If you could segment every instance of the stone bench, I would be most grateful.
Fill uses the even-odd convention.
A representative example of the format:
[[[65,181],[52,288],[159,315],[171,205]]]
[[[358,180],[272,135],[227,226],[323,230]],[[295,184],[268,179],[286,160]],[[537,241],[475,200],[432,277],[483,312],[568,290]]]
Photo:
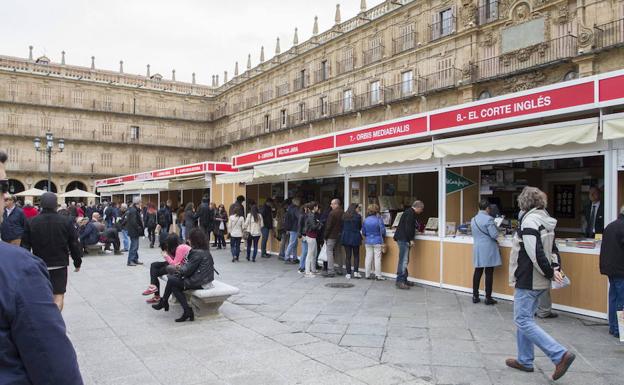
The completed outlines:
[[[85,247],[88,253],[89,252],[90,253],[94,251],[97,252],[98,255],[102,255],[106,253],[104,253],[104,248],[105,244],[100,242],[98,242],[98,243],[90,245],[88,245]]]
[[[218,310],[221,306],[230,296],[238,294],[241,291],[237,288],[220,281],[215,280],[211,283],[212,287],[206,289],[188,290],[184,291],[188,301],[197,316],[213,315],[218,314]],[[163,282],[167,282],[167,275],[159,277]],[[170,298],[171,302],[176,301],[174,297]]]

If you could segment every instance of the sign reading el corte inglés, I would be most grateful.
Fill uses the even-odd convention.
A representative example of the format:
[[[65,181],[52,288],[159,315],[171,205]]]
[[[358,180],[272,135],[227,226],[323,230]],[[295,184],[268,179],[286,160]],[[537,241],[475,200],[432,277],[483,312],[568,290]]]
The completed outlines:
[[[476,105],[458,109],[454,109],[430,115],[430,130],[433,131],[459,127],[464,127],[484,122],[491,123],[500,120],[551,111],[594,103],[594,81],[587,82],[568,86],[524,95]]]

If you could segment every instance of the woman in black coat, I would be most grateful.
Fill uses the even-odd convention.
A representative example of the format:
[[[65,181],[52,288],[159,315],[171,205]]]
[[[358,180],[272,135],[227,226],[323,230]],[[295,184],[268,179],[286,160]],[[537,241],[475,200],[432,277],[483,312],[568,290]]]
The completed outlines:
[[[159,303],[151,306],[156,310],[164,309],[168,312],[169,308],[168,299],[172,293],[184,309],[183,315],[174,321],[179,322],[183,322],[187,320],[194,321],[194,313],[192,309],[189,305],[183,291],[200,289],[204,288],[214,280],[214,262],[209,250],[209,246],[207,237],[201,229],[195,228],[189,234],[188,239],[192,248],[187,257],[187,261],[181,266],[176,266],[175,274],[169,274],[165,290],[163,295]]]

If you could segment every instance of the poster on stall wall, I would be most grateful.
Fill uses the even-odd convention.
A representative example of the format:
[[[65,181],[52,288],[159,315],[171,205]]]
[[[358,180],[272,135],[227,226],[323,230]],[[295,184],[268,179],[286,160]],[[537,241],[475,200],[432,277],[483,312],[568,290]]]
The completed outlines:
[[[618,324],[620,338],[620,342],[624,342],[624,311],[618,311],[616,312],[617,316]]]

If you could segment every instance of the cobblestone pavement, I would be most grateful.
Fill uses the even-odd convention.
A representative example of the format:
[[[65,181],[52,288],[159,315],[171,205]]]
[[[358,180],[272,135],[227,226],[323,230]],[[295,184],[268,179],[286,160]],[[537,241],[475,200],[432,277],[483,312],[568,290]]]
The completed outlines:
[[[140,254],[145,266],[126,267],[125,256],[87,256],[80,273],[71,273],[64,313],[69,334],[75,346],[86,384],[144,385],[151,384],[319,384],[326,385],[373,384],[548,384],[554,366],[537,350],[536,373],[521,373],[505,367],[503,360],[516,354],[511,303],[503,302],[496,306],[473,305],[467,295],[426,287],[416,287],[408,291],[398,291],[390,281],[351,280],[355,287],[339,289],[324,287],[328,282],[347,282],[344,278],[303,278],[292,265],[285,265],[274,257],[253,263],[242,260],[234,265],[228,251],[213,252],[220,280],[239,287],[242,293],[223,305],[221,315],[178,324],[173,321],[182,313],[179,305],[172,305],[170,312],[153,311],[140,294],[149,282],[149,262],[161,260],[159,250],[147,248],[142,242]],[[624,384],[621,366],[624,361],[624,346],[608,335],[605,321],[563,315],[557,319],[539,322],[543,327],[579,356],[569,372],[558,384]]]

